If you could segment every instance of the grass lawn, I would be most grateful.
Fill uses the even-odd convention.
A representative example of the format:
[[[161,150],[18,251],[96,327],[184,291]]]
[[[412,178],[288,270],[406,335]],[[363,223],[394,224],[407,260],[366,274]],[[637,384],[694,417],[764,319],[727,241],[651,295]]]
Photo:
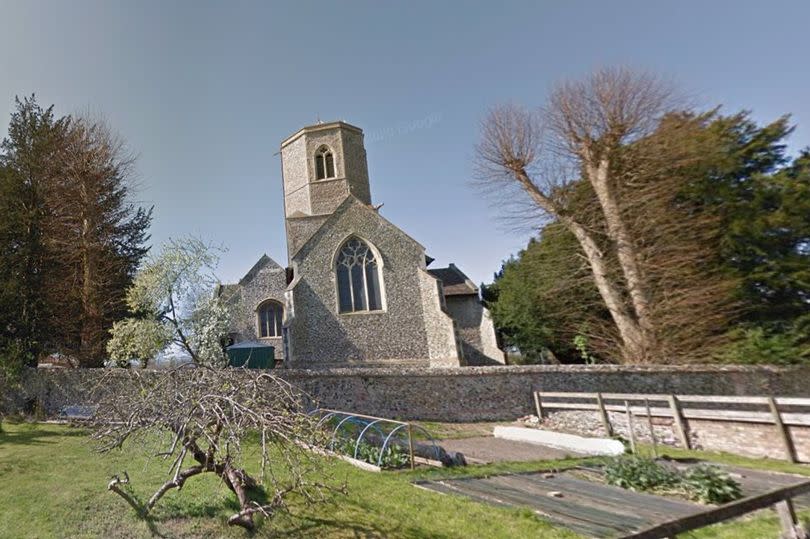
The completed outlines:
[[[203,476],[190,479],[181,492],[172,491],[159,502],[149,523],[138,519],[125,501],[105,490],[109,476],[127,469],[138,496],[147,496],[164,481],[165,463],[149,461],[133,450],[104,455],[96,455],[83,432],[63,426],[46,424],[4,424],[0,440],[0,537],[248,537],[243,530],[229,528],[224,521],[237,509],[232,494],[214,477]],[[290,514],[281,514],[261,525],[256,536],[315,537],[482,537],[524,537],[563,538],[578,536],[549,524],[526,509],[500,509],[457,497],[428,492],[410,485],[410,480],[546,470],[578,461],[515,463],[461,468],[373,473],[361,471],[345,463],[329,461],[335,476],[347,482],[348,496],[336,495],[330,504],[312,507],[292,500]],[[779,536],[776,516],[765,512],[751,519],[713,527],[680,537],[756,539]],[[711,459],[738,465],[810,474],[809,467],[711,453]],[[707,456],[703,453],[668,450],[674,456]]]
[[[134,450],[104,455],[95,454],[83,432],[62,426],[46,424],[4,424],[0,440],[0,537],[149,537],[154,532],[166,537],[247,537],[242,529],[231,529],[224,522],[237,509],[232,494],[213,476],[191,478],[181,492],[172,491],[161,500],[154,510],[154,521],[148,524],[136,518],[133,511],[122,499],[105,489],[109,476],[127,469],[139,496],[148,496],[165,480],[166,463],[150,462]],[[324,537],[541,537],[558,538],[578,537],[573,533],[553,527],[526,510],[496,508],[459,498],[428,492],[410,485],[411,473],[367,473],[340,461],[331,462],[335,476],[347,480],[348,496],[336,495],[333,503],[323,506],[307,507],[293,501],[290,515],[280,515],[260,527],[257,536]]]

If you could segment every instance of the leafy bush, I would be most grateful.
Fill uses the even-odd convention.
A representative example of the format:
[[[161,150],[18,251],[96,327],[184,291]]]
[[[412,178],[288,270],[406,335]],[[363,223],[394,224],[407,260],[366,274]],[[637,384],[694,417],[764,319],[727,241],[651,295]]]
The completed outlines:
[[[616,457],[608,460],[604,468],[607,483],[627,489],[640,491],[645,490],[652,490],[669,488],[677,486],[680,478],[676,472],[659,464],[653,459],[631,455]]]
[[[717,358],[720,362],[729,363],[754,364],[778,364],[782,365],[799,364],[810,362],[810,345],[807,341],[807,334],[804,328],[800,328],[797,322],[797,328],[791,328],[781,332],[759,327],[740,328],[733,330],[730,334],[732,341],[717,354]]]
[[[739,484],[727,474],[715,466],[707,465],[699,465],[685,472],[682,480],[683,484],[694,499],[698,500],[703,503],[720,504],[739,499],[742,495]]]
[[[382,468],[399,468],[404,466],[409,463],[409,454],[396,444],[391,444],[387,446],[383,455],[382,459],[380,459],[380,448],[372,444],[361,440],[355,456],[355,443],[354,439],[342,438],[337,443],[333,450],[346,455],[375,465],[379,462]]]
[[[606,483],[634,491],[681,491],[690,498],[704,503],[721,504],[743,497],[739,484],[733,479],[717,467],[709,465],[699,465],[684,472],[680,472],[660,464],[653,459],[631,455],[627,455],[609,459],[604,467]]]

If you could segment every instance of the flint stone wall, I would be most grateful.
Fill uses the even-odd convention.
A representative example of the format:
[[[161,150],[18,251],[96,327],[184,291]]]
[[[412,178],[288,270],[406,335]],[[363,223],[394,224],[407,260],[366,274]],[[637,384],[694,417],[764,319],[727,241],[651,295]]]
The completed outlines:
[[[424,364],[425,369],[439,358],[460,365],[451,318],[440,309],[440,297],[436,278],[426,274],[424,248],[355,197],[349,197],[330,219],[329,225],[322,228],[293,256],[294,279],[287,289],[288,299],[287,324],[289,328],[289,353],[285,360],[290,368],[315,367],[326,368],[364,362]],[[380,270],[380,285],[385,309],[364,313],[338,313],[337,283],[334,268],[336,254],[348,237],[358,237],[379,251],[375,254]]]
[[[691,366],[487,366],[450,368],[348,368],[315,370],[279,369],[276,373],[318,400],[321,406],[392,418],[457,422],[511,420],[535,412],[530,390],[559,391],[740,395],[771,395],[810,397],[810,367]],[[31,372],[24,377],[21,390],[0,387],[8,408],[21,409],[38,400],[49,415],[55,414],[64,405],[80,404],[77,388],[84,383],[90,383],[103,373],[99,370],[56,370]],[[121,371],[121,381],[126,382],[127,372]]]

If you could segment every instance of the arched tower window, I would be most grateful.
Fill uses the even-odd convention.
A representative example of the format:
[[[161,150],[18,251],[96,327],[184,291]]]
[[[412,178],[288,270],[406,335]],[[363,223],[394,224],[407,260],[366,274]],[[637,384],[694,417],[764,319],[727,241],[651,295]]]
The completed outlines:
[[[315,157],[316,171],[316,179],[326,179],[335,177],[335,167],[333,154],[329,148],[325,146],[321,146],[316,153]]]
[[[337,258],[336,265],[339,306],[340,312],[374,311],[382,309],[381,288],[379,271],[379,265],[370,247],[364,242],[355,238],[351,238],[342,246]]]
[[[258,307],[257,312],[258,333],[260,337],[282,337],[283,306],[278,302],[270,300],[263,303]]]

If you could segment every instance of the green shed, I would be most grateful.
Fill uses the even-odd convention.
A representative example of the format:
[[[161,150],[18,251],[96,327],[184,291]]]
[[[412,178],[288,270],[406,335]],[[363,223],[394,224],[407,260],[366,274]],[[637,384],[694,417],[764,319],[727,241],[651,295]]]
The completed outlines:
[[[274,347],[263,343],[247,341],[229,346],[226,350],[229,359],[228,364],[232,367],[245,367],[253,369],[269,369],[275,367],[275,351]]]

